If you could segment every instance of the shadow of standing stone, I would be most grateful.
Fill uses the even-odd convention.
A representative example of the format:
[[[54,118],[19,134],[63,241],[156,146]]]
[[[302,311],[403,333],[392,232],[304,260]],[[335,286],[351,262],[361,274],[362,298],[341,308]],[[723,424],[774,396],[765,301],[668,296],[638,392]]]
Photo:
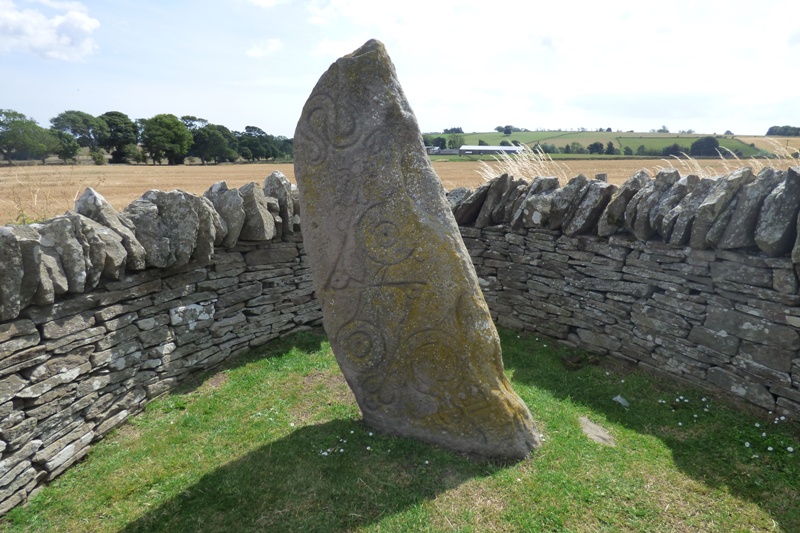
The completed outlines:
[[[384,46],[373,39],[352,54],[341,58],[321,77],[305,105],[295,136],[295,173],[300,192],[304,239],[324,317],[324,325],[338,362],[368,425],[388,433],[411,437],[477,456],[522,459],[540,443],[529,411],[505,378],[499,339],[443,189],[428,160],[415,117],[406,100]]]

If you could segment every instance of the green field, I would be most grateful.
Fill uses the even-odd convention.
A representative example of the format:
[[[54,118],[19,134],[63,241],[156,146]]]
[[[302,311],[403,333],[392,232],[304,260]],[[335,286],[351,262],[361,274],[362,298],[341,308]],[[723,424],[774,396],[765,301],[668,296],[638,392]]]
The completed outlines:
[[[702,134],[680,134],[603,132],[545,131],[515,132],[508,136],[496,131],[488,132],[463,134],[465,144],[476,145],[483,141],[490,145],[498,145],[502,140],[517,141],[532,146],[537,143],[544,143],[553,144],[560,148],[577,141],[585,147],[594,142],[599,142],[605,145],[611,140],[621,152],[626,146],[630,148],[635,154],[639,146],[643,146],[648,150],[659,150],[676,143],[687,148],[687,153],[693,142],[702,137],[709,136]],[[722,147],[741,154],[739,157],[749,158],[761,154],[760,150],[745,143],[733,136],[726,136],[718,135],[716,137]],[[442,134],[432,134],[437,136]]]

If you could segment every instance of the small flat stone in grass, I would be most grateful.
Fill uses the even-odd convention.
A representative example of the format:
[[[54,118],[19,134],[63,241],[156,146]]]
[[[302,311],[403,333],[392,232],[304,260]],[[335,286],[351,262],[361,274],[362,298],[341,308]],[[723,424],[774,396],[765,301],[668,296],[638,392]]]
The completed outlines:
[[[587,435],[587,437],[591,440],[607,446],[615,447],[616,443],[614,438],[606,429],[583,416],[582,415],[579,419],[582,431]]]

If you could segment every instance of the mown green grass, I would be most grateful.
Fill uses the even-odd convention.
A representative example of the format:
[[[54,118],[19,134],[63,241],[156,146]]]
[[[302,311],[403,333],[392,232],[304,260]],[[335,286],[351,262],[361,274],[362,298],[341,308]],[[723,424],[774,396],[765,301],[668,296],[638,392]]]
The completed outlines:
[[[86,458],[38,494],[28,507],[12,510],[0,524],[0,530],[11,532],[88,531],[163,532],[398,531],[800,531],[800,450],[800,430],[795,424],[757,416],[707,396],[605,362],[570,371],[561,362],[567,351],[544,339],[502,331],[505,366],[514,387],[530,407],[545,441],[529,460],[511,464],[473,460],[422,443],[376,434],[364,425],[323,335],[304,333],[277,342],[150,404],[147,410],[98,444]],[[581,415],[605,427],[616,440],[615,448],[589,441],[578,426]],[[631,405],[626,409],[611,399],[620,393]]]

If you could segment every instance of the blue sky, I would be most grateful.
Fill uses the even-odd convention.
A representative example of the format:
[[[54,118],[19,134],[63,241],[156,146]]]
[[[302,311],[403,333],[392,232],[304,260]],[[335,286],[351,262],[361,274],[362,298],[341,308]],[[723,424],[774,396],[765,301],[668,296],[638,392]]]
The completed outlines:
[[[770,125],[800,125],[800,103],[797,68],[800,51],[800,3],[796,0],[727,1],[699,0],[584,2],[489,1],[271,0],[188,1],[180,0],[108,0],[104,1],[0,0],[0,107],[22,112],[46,127],[55,115],[71,108],[96,115],[118,110],[135,119],[162,113],[197,116],[239,131],[252,124],[270,133],[292,137],[302,106],[320,75],[337,58],[352,51],[372,37],[385,43],[423,132],[459,126],[466,131],[488,131],[505,124],[532,129],[606,128],[645,131],[667,125],[672,132],[687,128],[702,133],[764,134]]]

